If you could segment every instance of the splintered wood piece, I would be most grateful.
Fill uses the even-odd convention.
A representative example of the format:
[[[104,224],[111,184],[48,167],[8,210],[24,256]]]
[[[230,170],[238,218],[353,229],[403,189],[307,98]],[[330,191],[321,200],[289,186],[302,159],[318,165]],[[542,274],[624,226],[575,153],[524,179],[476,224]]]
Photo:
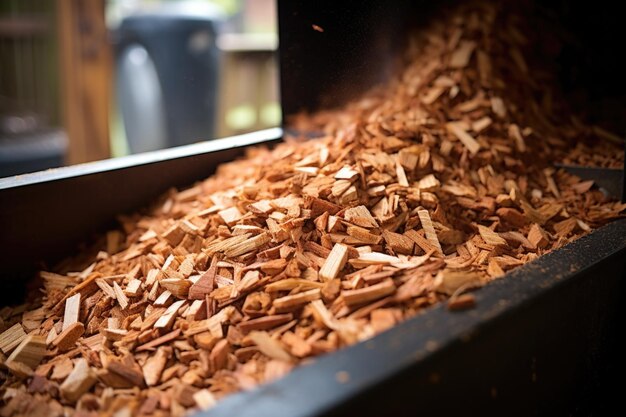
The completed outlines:
[[[398,182],[399,185],[404,187],[408,187],[409,183],[406,174],[402,165],[398,162],[396,162],[396,175]]]
[[[78,293],[73,296],[66,299],[65,307],[62,330],[63,331],[78,321],[79,317],[80,309],[81,295],[82,294]]]
[[[451,68],[462,68],[466,67],[469,63],[472,53],[476,47],[476,43],[472,41],[463,40],[465,41],[461,41],[459,47],[455,50],[451,56],[448,66]]]
[[[325,285],[319,282],[311,281],[305,279],[288,278],[265,285],[264,290],[267,292],[290,291],[296,288],[299,288],[303,290],[307,290],[317,288],[321,288]]]
[[[426,238],[439,253],[444,254],[442,249],[431,219],[429,214],[427,210],[422,209],[418,211],[418,215],[426,236]]]
[[[348,247],[342,244],[337,243],[334,246],[319,272],[319,276],[324,280],[330,280],[336,278],[345,265],[348,258]]]
[[[22,325],[19,323],[17,323],[11,327],[3,332],[0,336],[0,349],[4,354],[8,354],[24,340],[27,336],[23,329]]]
[[[223,252],[228,257],[236,257],[250,252],[258,249],[267,243],[271,241],[271,234],[264,232],[254,237],[232,246],[228,249]]]
[[[172,293],[168,290],[166,290],[160,294],[158,298],[157,297],[153,304],[155,306],[166,306],[170,302],[173,297]]]
[[[68,287],[75,285],[76,279],[72,277],[65,276],[46,271],[40,271],[40,275],[43,280],[44,287],[49,291],[54,290],[62,290]]]
[[[235,223],[240,220],[243,216],[243,215],[239,210],[237,207],[234,206],[227,209],[218,212],[218,214],[223,220],[226,224],[231,225]]]
[[[358,198],[358,192],[355,186],[351,185],[343,194],[341,194],[339,201],[342,204],[348,204],[354,201]]]
[[[163,237],[172,247],[176,247],[183,239],[185,237],[185,233],[178,223],[172,225],[169,229],[164,232]]]
[[[273,339],[266,331],[252,331],[247,337],[256,344],[261,352],[271,358],[287,362],[292,361],[292,357],[277,340]]]
[[[124,290],[125,294],[131,297],[134,297],[140,294],[142,286],[142,281],[137,279],[132,279]]]
[[[439,180],[432,174],[429,174],[421,179],[418,183],[417,187],[422,191],[433,191],[438,188],[439,188],[440,184]]]
[[[31,334],[26,337],[22,341],[13,351],[6,361],[7,362],[18,362],[23,364],[34,370],[39,364],[46,354],[46,350],[45,337]]]
[[[413,253],[414,242],[409,238],[400,234],[384,230],[382,235],[386,242],[389,247],[395,251],[393,252],[409,255]]]
[[[204,411],[211,409],[215,405],[217,401],[212,393],[207,389],[201,389],[193,394],[193,399],[199,408]]]
[[[503,270],[498,263],[496,259],[492,258],[491,258],[488,265],[487,272],[491,278],[498,278],[504,275],[504,271]]]
[[[96,279],[95,281],[98,287],[108,296],[113,299],[116,299],[116,294],[114,290],[105,280],[101,279]]]
[[[481,286],[482,284],[482,274],[478,272],[464,271],[458,271],[446,269],[447,270],[440,271],[436,279],[436,285],[437,291],[445,294],[452,295],[461,290],[465,290]]]
[[[472,130],[477,133],[479,133],[489,127],[493,122],[493,121],[490,117],[486,116],[482,118],[477,120],[472,123]]]
[[[222,337],[222,325],[230,320],[236,309],[232,306],[227,306],[209,318],[208,319],[192,323],[185,332],[186,336],[194,335],[208,330],[215,333],[216,337]]]
[[[189,290],[192,285],[191,281],[187,279],[175,278],[165,278],[167,279],[162,279],[159,283],[162,287],[166,288],[171,294],[178,298],[186,299],[188,296]]]
[[[120,359],[111,359],[105,366],[106,370],[113,373],[127,381],[134,386],[141,388],[145,387],[145,383],[141,369],[137,364],[132,355],[127,355]]]
[[[154,348],[164,344],[176,339],[181,333],[181,329],[176,329],[166,334],[140,346],[139,345],[135,350],[138,352],[155,349]]]
[[[273,206],[270,204],[270,200],[264,199],[266,200],[261,200],[252,204],[248,206],[251,211],[256,213],[259,214],[268,214],[274,210]]]
[[[594,184],[594,180],[590,180],[586,181],[582,181],[576,184],[573,184],[571,187],[575,192],[579,194],[583,194],[587,192],[591,189]]]
[[[358,226],[369,228],[379,227],[378,224],[368,209],[365,206],[361,205],[356,207],[347,209],[344,214],[345,220]]]
[[[481,225],[477,225],[478,230],[481,237],[482,237],[486,244],[496,246],[507,246],[506,240],[500,236],[500,235],[489,228]]]
[[[104,337],[108,340],[113,341],[119,341],[123,339],[128,333],[128,331],[123,329],[122,329],[106,328],[108,329],[102,329],[101,332]]]
[[[160,346],[153,355],[149,357],[142,368],[142,371],[146,385],[150,387],[158,384],[166,365],[172,354],[172,350],[170,347]]]
[[[335,174],[334,178],[338,180],[346,180],[350,181],[358,177],[359,173],[358,171],[348,166],[344,166]]]
[[[223,339],[218,341],[211,351],[209,358],[210,367],[213,372],[217,371],[226,367],[228,360],[228,356],[231,350],[230,344],[227,339]]]
[[[158,319],[154,325],[154,328],[169,328],[173,323],[177,315],[179,310],[186,302],[186,300],[178,300],[168,307],[164,314]]]
[[[80,399],[82,395],[89,391],[97,381],[97,377],[95,372],[89,365],[86,359],[80,358],[75,361],[73,370],[71,372],[59,387],[62,395],[65,400],[71,403],[74,403]]]
[[[119,303],[122,309],[126,309],[129,303],[128,299],[119,285],[115,280],[113,284],[113,288],[115,295],[115,297]]]
[[[294,307],[298,307],[311,301],[318,300],[321,296],[321,292],[319,288],[316,288],[311,290],[305,291],[297,294],[289,295],[284,297],[278,298],[273,301],[273,305],[277,312],[281,312],[288,311],[294,308]]]
[[[15,361],[5,361],[4,365],[11,373],[21,379],[32,377],[34,374],[33,369],[32,369],[23,363]]]
[[[347,226],[346,233],[350,236],[365,244],[377,244],[381,242],[382,236],[371,233],[367,229],[356,226]]]
[[[57,313],[64,307],[64,303],[66,299],[78,293],[85,294],[89,294],[96,291],[96,286],[95,281],[99,274],[91,274],[89,277],[84,279],[84,280],[75,286],[75,280],[72,285],[74,285],[70,291],[66,293],[64,297],[58,302],[54,309],[54,312]]]
[[[209,294],[213,291],[215,283],[215,279],[217,272],[217,260],[215,257],[209,268],[189,289],[188,294],[188,298],[194,300],[200,300],[204,299],[205,295]]]
[[[353,259],[349,261],[351,265],[357,268],[365,267],[371,265],[392,265],[401,262],[398,257],[376,252],[367,252],[365,253],[360,253],[358,259]]]
[[[404,168],[410,172],[414,171],[417,165],[418,161],[418,155],[412,152],[401,150],[398,154],[398,161]]]
[[[542,229],[540,225],[536,224],[532,224],[529,231],[527,238],[533,247],[538,248],[545,248],[549,244],[550,240],[546,232]]]
[[[519,128],[520,127],[515,124],[511,124],[508,129],[508,133],[511,138],[515,141],[515,145],[518,152],[526,152],[527,147],[526,146],[524,139]]]
[[[470,135],[456,122],[451,122],[446,124],[446,128],[465,146],[472,155],[475,155],[479,151],[481,147],[479,143]]]
[[[542,213],[537,210],[529,203],[525,200],[520,200],[520,204],[527,218],[531,222],[536,223],[542,227],[548,220]]]
[[[58,348],[62,352],[69,350],[75,346],[79,338],[84,334],[85,330],[84,325],[80,322],[76,322],[71,325],[61,332],[52,342],[53,346]]]
[[[289,313],[283,314],[271,315],[245,321],[240,322],[238,326],[242,332],[247,333],[253,330],[268,330],[283,324],[290,322],[293,318],[293,314]]]
[[[385,280],[377,284],[359,289],[342,291],[341,296],[346,304],[346,305],[351,306],[373,301],[389,295],[395,292],[396,287],[392,279],[386,279]]]

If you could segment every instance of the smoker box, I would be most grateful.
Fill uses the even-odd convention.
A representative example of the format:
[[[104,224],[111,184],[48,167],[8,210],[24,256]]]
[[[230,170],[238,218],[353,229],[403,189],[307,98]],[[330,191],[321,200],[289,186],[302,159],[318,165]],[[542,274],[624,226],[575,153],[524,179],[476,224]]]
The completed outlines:
[[[464,312],[450,312],[441,304],[367,341],[316,359],[281,379],[248,392],[231,395],[208,412],[196,415],[217,416],[463,415],[573,415],[606,414],[620,403],[620,381],[625,369],[623,330],[626,264],[626,218],[611,223],[570,244],[514,271],[476,292],[477,307]],[[28,281],[42,261],[52,262],[74,252],[78,244],[113,225],[116,215],[138,209],[169,188],[187,185],[210,175],[218,164],[241,156],[246,147],[262,144],[270,146],[283,138],[283,130],[279,128],[177,148],[59,169],[0,180],[0,257],[3,305],[18,303],[27,290]],[[386,76],[384,64],[371,73],[363,63],[371,59],[372,50],[386,50],[406,28],[396,20],[423,3],[392,3],[387,7],[381,2],[279,2],[283,112],[287,117],[302,109],[342,103],[357,90]],[[311,24],[322,26],[330,39],[316,44]],[[332,45],[333,70],[318,57]],[[346,34],[361,26],[360,32],[343,37],[330,29],[342,27]],[[348,83],[356,67],[360,76]],[[302,80],[316,80],[317,89]]]

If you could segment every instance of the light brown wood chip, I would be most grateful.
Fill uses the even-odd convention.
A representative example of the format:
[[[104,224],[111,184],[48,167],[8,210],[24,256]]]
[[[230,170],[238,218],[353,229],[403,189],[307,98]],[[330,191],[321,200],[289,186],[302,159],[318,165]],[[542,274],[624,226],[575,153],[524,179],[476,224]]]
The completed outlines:
[[[478,230],[480,235],[483,239],[488,245],[499,246],[507,246],[507,241],[491,229],[487,227],[481,225],[477,225]]]
[[[427,210],[421,209],[418,211],[418,215],[423,228],[424,229],[426,238],[439,253],[444,254],[442,249],[431,219],[429,214]]]
[[[67,377],[60,386],[61,395],[62,395],[64,399],[71,403],[78,401],[82,395],[89,391],[96,382],[97,378],[95,371],[90,367],[86,359],[80,358],[75,361],[73,370]]]
[[[452,68],[461,68],[466,67],[469,63],[472,53],[476,47],[476,43],[472,41],[462,41],[457,49],[453,53],[450,59],[449,66]]]
[[[36,368],[44,357],[46,353],[45,337],[31,334],[24,338],[20,344],[15,349],[8,358],[6,362],[20,362],[32,369]]]
[[[320,277],[324,280],[330,280],[336,278],[339,273],[343,268],[348,258],[348,247],[342,244],[337,243],[334,246],[319,272]]]
[[[260,351],[269,357],[279,360],[290,362],[292,359],[291,355],[287,352],[279,342],[271,337],[267,332],[263,331],[252,331],[248,336],[258,347]]]
[[[469,151],[473,156],[479,151],[481,147],[479,143],[470,135],[456,122],[451,122],[446,124],[446,128],[457,138],[458,138]]]
[[[4,354],[8,354],[16,347],[25,339],[27,335],[24,331],[22,326],[19,322],[15,324],[3,332],[0,336],[0,349]]]
[[[65,307],[62,330],[66,330],[70,326],[77,322],[79,317],[80,309],[81,295],[82,294],[78,293],[73,296],[66,299]]]
[[[391,279],[387,279],[382,282],[371,286],[353,290],[342,291],[341,295],[346,305],[351,306],[373,301],[382,298],[395,292],[396,287]]]

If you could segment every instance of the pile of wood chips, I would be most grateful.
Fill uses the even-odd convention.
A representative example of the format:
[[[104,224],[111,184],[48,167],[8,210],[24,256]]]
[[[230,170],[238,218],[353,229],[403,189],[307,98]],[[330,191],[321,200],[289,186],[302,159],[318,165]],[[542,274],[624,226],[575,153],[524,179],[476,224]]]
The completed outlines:
[[[536,95],[555,81],[532,68],[522,52],[534,46],[516,23],[490,5],[467,6],[413,38],[402,75],[344,109],[298,120],[301,129],[322,125],[327,136],[314,140],[289,140],[272,150],[254,149],[245,159],[220,166],[216,175],[188,189],[170,192],[145,213],[121,218],[122,229],[109,232],[94,248],[64,262],[53,272],[40,272],[44,290],[25,305],[0,310],[0,344],[1,416],[131,416],[175,416],[211,407],[225,395],[280,377],[302,361],[366,339],[446,299],[451,310],[473,306],[471,291],[621,215],[626,205],[608,200],[590,181],[583,181],[552,166],[553,161],[595,161],[597,165],[618,166],[623,163],[612,134],[569,117],[558,123],[556,101]],[[587,139],[599,138],[602,145],[588,145]]]

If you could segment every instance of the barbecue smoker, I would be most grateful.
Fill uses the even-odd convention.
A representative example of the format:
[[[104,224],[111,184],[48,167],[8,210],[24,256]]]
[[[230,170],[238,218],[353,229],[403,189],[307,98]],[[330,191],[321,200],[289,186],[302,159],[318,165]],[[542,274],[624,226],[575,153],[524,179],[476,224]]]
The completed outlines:
[[[450,312],[442,304],[367,341],[316,359],[312,364],[298,368],[285,377],[252,391],[231,395],[203,416],[290,416],[389,415],[574,415],[605,414],[619,405],[618,381],[625,369],[623,330],[626,260],[626,218],[614,222],[513,272],[475,292],[477,307],[463,312]],[[0,180],[0,258],[4,305],[15,302],[25,293],[27,283],[41,260],[55,261],[70,253],[78,243],[112,225],[115,215],[138,209],[170,187],[188,185],[211,174],[219,163],[239,157],[247,146],[280,142],[285,130],[278,128],[204,143]],[[436,12],[431,2],[328,1],[308,2],[279,0],[281,85],[284,120],[301,110],[337,106],[389,75],[408,29]],[[590,86],[594,97],[606,97],[623,104],[624,86],[615,85],[617,66],[612,64],[612,32],[617,26],[616,14],[601,6],[590,16],[584,7],[567,10],[563,20],[583,41],[583,47],[602,44],[601,48],[587,48],[589,61],[607,63],[593,66],[578,79]],[[577,174],[593,180],[616,195],[624,188],[621,170],[578,169]],[[557,14],[564,11],[547,1],[545,7]]]

